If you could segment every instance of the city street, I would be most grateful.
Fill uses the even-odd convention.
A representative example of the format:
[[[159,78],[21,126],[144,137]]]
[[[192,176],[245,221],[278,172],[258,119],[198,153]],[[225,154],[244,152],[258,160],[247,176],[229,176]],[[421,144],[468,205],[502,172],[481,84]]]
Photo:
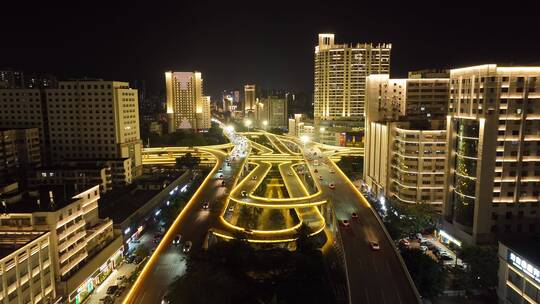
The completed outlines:
[[[232,161],[230,166],[225,165],[226,154],[215,150],[214,154],[217,158],[216,168],[211,172],[211,176],[205,181],[175,221],[161,242],[131,290],[126,301],[130,303],[159,303],[171,284],[184,270],[184,256],[181,250],[181,246],[172,246],[172,241],[176,235],[182,235],[182,243],[189,241],[193,242],[192,253],[201,250],[209,229],[218,219],[223,210],[225,201],[236,177],[243,165],[243,159],[239,157]],[[204,202],[209,202],[209,209],[205,211],[202,207]],[[223,174],[223,180],[219,179],[219,174]],[[222,181],[225,181],[225,187],[221,186]],[[222,168],[223,172],[218,172],[218,168]]]
[[[346,176],[342,174],[338,167],[326,157],[318,158],[322,151],[313,145],[307,145],[305,152],[309,153],[312,147],[317,154],[318,166],[314,166],[314,159],[308,162],[310,170],[314,176],[322,176],[323,180],[315,179],[324,193],[333,205],[338,221],[347,220],[351,223],[349,227],[340,227],[345,253],[351,303],[418,303],[417,298],[396,253],[378,221],[367,203]],[[369,244],[371,240],[379,243],[381,250],[373,250]],[[353,211],[359,215],[357,220],[351,218]],[[329,188],[329,183],[336,185],[334,190]],[[313,173],[316,168],[319,173]],[[331,169],[336,173],[331,173]]]

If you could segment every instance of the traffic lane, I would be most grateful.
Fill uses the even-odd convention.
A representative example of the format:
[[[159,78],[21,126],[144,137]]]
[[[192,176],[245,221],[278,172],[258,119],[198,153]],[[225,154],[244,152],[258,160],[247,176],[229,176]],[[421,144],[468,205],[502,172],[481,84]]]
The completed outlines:
[[[374,287],[370,287],[371,292],[366,291],[365,294],[355,294],[353,286],[351,286],[352,299],[356,301],[365,300],[367,294],[369,301],[373,301],[377,295],[381,294],[378,288],[388,286],[384,291],[382,298],[377,299],[386,303],[417,303],[416,298],[397,256],[379,222],[369,207],[361,203],[351,186],[336,175],[336,189],[339,193],[339,198],[333,202],[337,218],[350,220],[351,226],[349,233],[343,233],[343,243],[347,258],[347,267],[352,267],[349,271],[349,278],[351,283],[368,281],[379,282]],[[379,242],[380,250],[376,252],[371,252],[371,248],[368,243],[371,239]],[[359,264],[366,266],[373,265],[372,269],[366,273],[365,271],[358,271]],[[367,259],[368,264],[364,264],[357,257],[372,256],[376,253],[373,260]],[[351,219],[352,212],[357,212],[358,220]]]
[[[200,250],[207,232],[210,227],[211,220],[217,218],[219,215],[218,209],[223,207],[227,191],[226,192],[226,187],[231,188],[235,176],[241,165],[241,161],[236,161],[231,164],[232,170],[223,170],[224,179],[226,183],[225,187],[221,187],[222,180],[215,177],[208,182],[199,194],[196,201],[191,204],[186,206],[186,212],[183,219],[170,228],[173,236],[178,234],[182,235],[183,242],[188,240],[192,242],[192,251]],[[167,267],[178,267],[168,261],[179,249],[172,245],[172,238],[168,242],[164,251],[158,253],[157,259],[155,263],[140,287],[129,303],[159,303],[163,295],[167,289],[174,280],[166,271],[159,271],[159,269],[167,269]],[[210,210],[202,210],[202,204],[208,201],[218,202],[213,204]]]

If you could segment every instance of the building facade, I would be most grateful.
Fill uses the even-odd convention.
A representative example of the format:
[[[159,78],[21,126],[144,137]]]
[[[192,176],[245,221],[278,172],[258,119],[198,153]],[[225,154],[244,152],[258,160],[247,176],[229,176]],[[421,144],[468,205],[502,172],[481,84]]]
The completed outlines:
[[[249,86],[249,84],[244,86],[244,112],[245,117],[249,117],[253,118],[255,114],[256,110],[257,103],[256,96],[256,87],[254,84]]]
[[[45,231],[27,231],[13,230],[13,231],[0,231],[0,269],[2,269],[2,274],[0,278],[0,303],[4,304],[19,303],[51,303],[56,300],[55,273],[51,263],[51,258],[52,254],[50,240],[50,233]]]
[[[210,117],[210,110],[209,99],[204,98],[203,89],[203,80],[200,72],[174,72],[170,71],[165,73],[165,77],[167,98],[167,112],[169,128],[169,133],[174,132],[179,129],[206,129],[210,127],[210,122],[205,119],[205,117]]]
[[[314,105],[315,129],[318,140],[324,143],[335,144],[336,133],[347,131],[357,131],[364,128],[366,77],[371,74],[388,74],[390,70],[390,58],[391,44],[380,44],[360,43],[353,45],[334,43],[334,34],[319,34],[318,44],[315,48]],[[325,131],[321,133],[323,127]]]
[[[102,159],[129,158],[131,162],[131,168],[135,175],[142,171],[141,151],[142,145],[140,138],[137,91],[130,88],[128,83],[123,82],[96,80],[77,80],[73,81],[59,81],[57,88],[33,89],[0,89],[0,128],[38,128],[40,134],[42,150],[42,157],[55,164],[67,159]]]
[[[109,271],[115,265],[109,265],[108,259],[117,255],[122,246],[121,236],[115,235],[113,231],[113,222],[109,219],[100,219],[98,215],[99,186],[79,189],[74,185],[66,185],[60,186],[43,186],[27,191],[16,191],[4,195],[0,198],[6,205],[5,214],[0,220],[0,231],[48,231],[50,235],[51,261],[56,278],[58,292],[66,299],[65,303],[75,302],[82,292],[91,292],[97,282],[92,278],[91,282],[86,282],[89,277],[104,264],[108,264],[100,271]]]
[[[287,99],[274,96],[268,96],[268,97],[260,99],[258,104],[257,111],[257,122],[260,127],[265,128],[282,128],[284,129],[288,127],[287,112]]]
[[[540,81],[540,67],[504,67],[491,64],[450,70],[450,87],[449,112],[447,120],[447,159],[444,206],[443,211],[445,232],[466,243],[491,243],[499,239],[538,233],[539,226],[540,178]]]
[[[524,240],[503,242],[499,242],[498,253],[499,262],[497,295],[499,299],[499,303],[524,304],[540,302],[540,245],[539,247],[540,239],[535,238]]]
[[[0,129],[0,183],[2,183],[2,179],[19,176],[21,172],[19,170],[23,171],[28,169],[40,167],[41,165],[41,159],[39,133],[38,128],[31,128],[29,129]]]
[[[365,153],[364,180],[374,193],[391,198],[402,203],[413,204],[420,203],[433,205],[434,210],[441,212],[444,193],[446,154],[446,136],[445,121],[438,120],[430,121],[422,121],[388,122],[371,122],[366,135],[367,141]]]

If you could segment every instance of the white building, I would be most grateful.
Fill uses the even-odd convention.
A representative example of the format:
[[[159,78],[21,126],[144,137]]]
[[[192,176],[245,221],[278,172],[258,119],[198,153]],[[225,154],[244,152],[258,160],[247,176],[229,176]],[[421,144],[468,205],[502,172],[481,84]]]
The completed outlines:
[[[115,266],[122,254],[122,238],[113,234],[113,222],[109,219],[99,219],[98,214],[98,201],[100,194],[98,185],[89,188],[81,189],[67,184],[63,186],[44,186],[36,189],[23,192],[17,191],[3,195],[0,199],[6,203],[5,209],[6,213],[0,220],[0,231],[48,231],[50,236],[51,261],[56,277],[58,293],[69,303],[81,301],[100,283],[99,278],[99,273],[111,271]]]
[[[4,304],[19,303],[51,303],[56,299],[55,278],[55,274],[54,269],[51,264],[51,259],[52,253],[50,243],[50,233],[45,231],[26,231],[15,230],[11,231],[0,231],[0,267],[2,274],[0,277],[0,303]]]
[[[331,144],[336,144],[337,134],[348,131],[358,131],[364,129],[366,77],[372,74],[386,74],[390,72],[390,58],[391,44],[380,44],[374,45],[370,43],[344,44],[334,44],[334,34],[319,34],[318,44],[315,48],[314,109],[316,134],[320,142]],[[323,127],[326,132],[319,132]]]
[[[444,193],[444,178],[446,158],[446,131],[444,121],[376,122],[370,122],[369,131],[366,135],[367,140],[365,154],[364,179],[367,185],[377,194],[384,195],[397,201],[410,204],[423,203],[432,205],[437,211],[441,211]]]

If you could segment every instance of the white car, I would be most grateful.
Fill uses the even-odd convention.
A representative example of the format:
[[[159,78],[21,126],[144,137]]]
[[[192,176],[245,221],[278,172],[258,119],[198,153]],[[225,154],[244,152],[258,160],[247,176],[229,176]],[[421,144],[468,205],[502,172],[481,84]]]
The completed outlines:
[[[370,241],[369,243],[371,248],[373,249],[371,250],[380,250],[380,244],[379,246],[378,242],[374,241]]]

